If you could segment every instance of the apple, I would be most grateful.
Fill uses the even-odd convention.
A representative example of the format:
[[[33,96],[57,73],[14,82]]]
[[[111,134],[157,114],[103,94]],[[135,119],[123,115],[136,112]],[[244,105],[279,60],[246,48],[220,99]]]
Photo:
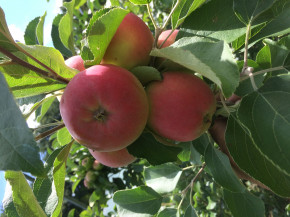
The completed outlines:
[[[109,167],[115,168],[119,167],[126,166],[135,161],[137,159],[129,153],[127,149],[128,148],[125,148],[120,150],[111,152],[100,152],[89,149],[89,151],[94,158],[100,163]]]
[[[76,55],[71,57],[66,60],[65,59],[65,64],[69,67],[75,69],[79,71],[81,71],[85,70],[84,62],[80,55]],[[63,92],[63,90],[60,90],[55,93],[57,94],[62,94]],[[62,96],[63,95],[58,95],[57,97],[58,101],[60,101]]]
[[[127,70],[117,66],[111,65],[95,65],[81,72],[74,76],[67,86],[62,97],[60,104],[60,112],[64,123],[73,138],[81,144],[91,149],[98,151],[115,151],[124,148],[136,140],[142,132],[145,126],[148,117],[149,109],[147,98],[144,88],[134,75]]]
[[[85,176],[84,181],[84,186],[87,188],[92,188],[94,186],[94,182],[95,182],[97,178],[96,174],[92,171],[88,171]]]
[[[95,160],[94,161],[92,166],[94,170],[98,170],[102,169],[102,165],[99,161]]]
[[[202,79],[190,73],[175,71],[165,72],[162,81],[154,81],[149,84],[146,89],[150,110],[148,121],[148,127],[155,133],[160,136],[171,140],[183,142],[194,140],[204,133],[210,126],[212,121],[212,117],[216,109],[216,102],[215,97],[210,88]]]
[[[66,61],[65,59],[65,64],[70,67],[77,70],[81,71],[85,70],[84,62],[80,55],[77,55],[73,56],[69,58]]]
[[[172,34],[168,37],[168,36],[171,32],[173,30],[166,30],[164,31],[159,35],[157,43],[157,47],[160,48],[164,48],[169,46],[174,43],[176,38],[179,31],[180,30],[174,30]],[[166,38],[167,38],[167,39],[161,47],[161,45]]]
[[[150,58],[150,54],[154,41],[153,35],[150,30],[147,26],[139,17],[132,13],[126,15],[118,28],[109,45],[101,62],[101,64],[111,64],[115,65],[120,66],[127,69],[131,69],[136,66],[144,65],[148,65]]]

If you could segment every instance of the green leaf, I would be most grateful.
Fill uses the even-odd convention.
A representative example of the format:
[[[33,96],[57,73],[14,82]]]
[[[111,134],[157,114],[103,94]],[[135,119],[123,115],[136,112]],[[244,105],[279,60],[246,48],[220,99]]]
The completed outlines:
[[[210,38],[214,39],[223,40],[228,43],[233,41],[246,33],[246,27],[240,21],[235,14],[233,10],[233,0],[212,0],[205,4],[204,4],[193,13],[186,18],[176,39],[191,36],[197,36]]]
[[[22,66],[15,64],[4,64],[0,65],[0,69],[4,74],[8,84],[10,87],[15,97],[23,97],[37,95],[54,91],[61,89],[63,89],[66,85],[49,78],[45,78],[33,71]],[[63,57],[58,50],[51,47],[37,46],[27,46],[19,43],[18,45],[31,55],[35,57],[41,62],[56,72],[57,74],[69,79],[79,72],[67,66],[66,67]],[[14,55],[31,64],[39,68],[43,68],[41,66],[30,58],[29,58],[21,52],[15,52]]]
[[[40,114],[37,118],[37,122],[40,122],[41,120],[45,115],[52,104],[55,100],[56,97],[54,96],[50,96],[44,99],[48,99],[46,100],[41,104],[41,109]]]
[[[238,85],[239,81],[239,73],[237,65],[229,45],[222,41],[215,42],[208,39],[203,39],[196,37],[189,37],[187,38],[183,38],[176,42],[172,46],[161,49],[154,49],[151,53],[151,55],[166,58],[202,75],[206,77],[218,85],[222,90],[225,96],[228,97],[232,95]]]
[[[158,81],[162,80],[162,75],[156,68],[148,66],[140,66],[133,68],[131,71],[138,79],[143,85],[145,85],[152,81],[158,80]]]
[[[66,8],[66,14],[60,19],[58,27],[59,32],[59,36],[63,45],[72,52],[72,54],[73,56],[75,52],[74,50],[74,46],[73,27],[73,13],[75,2],[75,0],[71,0],[70,2],[64,2],[62,6]]]
[[[0,6],[0,48],[2,48],[6,50],[12,52],[12,51],[16,51],[19,49],[14,45],[16,45],[12,36],[8,28],[6,21],[4,12],[2,8]]]
[[[227,146],[236,164],[244,171],[248,174],[255,179],[259,181],[268,187],[274,192],[279,195],[285,197],[290,197],[290,177],[278,170],[274,164],[269,160],[262,155],[253,142],[246,129],[245,130],[236,117],[232,114],[229,118],[225,136]]]
[[[108,46],[116,31],[123,19],[128,13],[128,11],[120,8],[114,8],[110,10],[109,9],[101,10],[96,12],[91,19],[87,31],[87,35],[86,33],[87,38],[83,42],[81,57],[85,60],[85,65],[88,66],[99,64],[103,57]],[[93,59],[91,59],[91,54],[93,55]]]
[[[45,165],[45,169],[47,173],[47,177],[45,178],[36,178],[36,179],[33,185],[33,192],[38,201],[42,208],[48,216],[52,215],[58,203],[58,198],[57,194],[56,189],[53,182],[53,164],[55,160],[64,147],[57,149],[48,157],[48,158]]]
[[[143,133],[137,140],[127,147],[128,150],[130,154],[139,158],[145,158],[149,163],[153,165],[157,165],[169,162],[173,162],[178,160],[177,156],[182,149],[180,147],[172,146],[168,146],[164,145],[156,140],[151,133]]]
[[[283,75],[278,77],[273,77],[267,80],[264,85],[256,91],[242,99],[237,115],[242,124],[250,131],[250,135],[259,151],[282,172],[290,176],[290,150],[288,134],[290,131],[290,75]]]
[[[40,17],[39,23],[37,25],[36,30],[36,34],[38,42],[38,44],[43,45],[43,36],[44,24],[45,18],[47,14],[46,11],[42,17]]]
[[[210,170],[216,182],[218,183],[225,188],[233,192],[243,192],[246,190],[239,180],[236,175],[233,171],[229,161],[228,157],[220,151],[215,148],[210,144],[209,144],[205,152],[205,162],[207,166]]]
[[[259,198],[246,191],[242,193],[236,193],[229,191],[226,189],[224,189],[224,198],[234,217],[243,217],[247,216],[256,217],[264,217],[265,215],[265,208],[262,200]]]
[[[234,3],[233,6],[235,12],[238,18],[246,25],[250,23],[255,19],[262,13],[268,9],[274,4],[275,0],[234,0],[233,3]]]
[[[172,163],[166,163],[168,164],[164,164],[152,167],[145,168],[144,175],[146,183],[146,184],[157,192],[161,194],[164,193],[168,193],[173,191],[176,187],[182,173],[182,170],[177,166]]]
[[[6,180],[8,181],[12,188],[13,196],[13,201],[15,206],[18,213],[21,217],[46,217],[46,215],[40,206],[33,193],[22,172],[10,171],[6,171],[5,176]]]
[[[162,200],[162,196],[160,195],[151,188],[147,186],[139,186],[139,187],[132,189],[128,190],[116,191],[113,197],[113,201],[117,204],[118,212],[119,216],[122,217],[133,216],[148,217],[157,213],[160,208]]]
[[[177,7],[172,15],[171,20],[172,24],[172,28],[175,29],[194,11],[202,5],[205,1],[206,0],[181,0]]]
[[[58,155],[53,164],[53,178],[56,194],[57,192],[58,202],[57,206],[55,209],[53,213],[52,217],[57,217],[61,214],[62,208],[63,199],[64,193],[65,180],[66,168],[66,162],[69,155],[70,150],[73,143],[72,141],[71,143],[70,143],[64,147]]]
[[[71,143],[72,138],[69,132],[65,126],[64,128],[63,128],[59,130],[58,129],[57,135],[57,139],[60,145],[63,145],[61,146],[68,144],[70,141]]]
[[[27,45],[34,45],[38,44],[36,33],[36,29],[38,24],[40,20],[40,17],[36,17],[36,18],[31,21],[30,21],[25,30],[24,38],[26,46]]]
[[[194,208],[190,205],[191,206],[188,206],[183,217],[198,217],[198,216]]]
[[[279,0],[274,2],[276,3],[267,11],[261,15],[267,18],[267,20],[270,20],[264,28],[258,33],[249,40],[249,46],[250,46],[258,42],[258,41],[267,37],[274,36],[280,36],[284,34],[286,34],[290,32],[290,15],[289,17],[290,9],[290,2],[287,0]]]
[[[128,0],[131,2],[136,5],[144,5],[148,4],[153,0]]]
[[[164,209],[158,213],[157,217],[177,217],[178,215],[178,210],[174,208],[166,208]]]
[[[60,51],[63,55],[67,57],[71,57],[73,54],[69,49],[65,47],[60,38],[59,28],[59,24],[61,20],[64,15],[62,14],[58,14],[54,19],[52,25],[51,35],[54,47]]]
[[[0,170],[20,170],[31,173],[35,175],[40,176],[44,175],[44,167],[39,155],[39,149],[37,146],[31,131],[30,130],[14,100],[14,99],[8,88],[7,84],[2,74],[0,72],[0,154]]]

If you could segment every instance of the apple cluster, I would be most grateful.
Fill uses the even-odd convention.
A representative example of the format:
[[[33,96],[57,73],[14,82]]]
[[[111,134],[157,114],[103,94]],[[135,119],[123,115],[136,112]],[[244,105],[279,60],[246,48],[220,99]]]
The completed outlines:
[[[68,84],[60,100],[60,110],[63,121],[73,138],[82,145],[86,146],[93,157],[99,162],[106,166],[115,167],[126,166],[137,159],[128,152],[127,147],[139,137],[146,127],[161,140],[188,141],[194,140],[209,128],[216,106],[215,98],[208,85],[201,79],[191,73],[176,71],[163,72],[163,81],[152,81],[145,88],[140,82],[129,70],[137,66],[144,66],[150,64],[150,52],[153,46],[154,38],[150,30],[144,22],[136,15],[129,13],[124,18],[111,41],[100,64],[85,69],[84,62],[80,56],[75,56],[66,60],[66,65],[80,71]],[[157,46],[161,48],[169,46],[175,41],[178,30],[176,30],[170,35],[170,30],[163,32],[158,39]]]

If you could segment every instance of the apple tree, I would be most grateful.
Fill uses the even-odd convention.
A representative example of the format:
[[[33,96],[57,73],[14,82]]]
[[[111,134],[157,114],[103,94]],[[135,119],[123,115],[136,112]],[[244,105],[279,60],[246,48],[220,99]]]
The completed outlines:
[[[0,170],[4,170],[7,183],[3,207],[7,216],[123,216],[158,217],[233,216],[237,217],[254,216],[290,216],[290,210],[290,108],[290,0],[208,0],[166,0],[94,1],[72,0],[63,2],[62,12],[53,19],[51,34],[53,47],[43,46],[43,29],[46,13],[28,23],[25,33],[25,43],[15,42],[7,26],[4,11],[0,9]],[[30,125],[33,118],[36,126]]]

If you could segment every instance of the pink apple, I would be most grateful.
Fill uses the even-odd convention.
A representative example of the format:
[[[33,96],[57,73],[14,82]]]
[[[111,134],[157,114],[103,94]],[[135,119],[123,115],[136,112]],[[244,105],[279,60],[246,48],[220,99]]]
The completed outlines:
[[[77,56],[73,56],[67,59],[65,62],[66,65],[74,69],[76,69],[80,71],[86,70],[85,69],[84,62],[80,55],[75,55]]]
[[[148,103],[145,91],[138,79],[130,72],[120,67],[112,65],[95,65],[79,73],[70,81],[65,90],[60,103],[60,111],[63,121],[73,138],[81,144],[91,149],[98,151],[116,151],[124,148],[137,139],[145,127],[149,111]]]
[[[101,63],[104,64],[112,64],[123,67],[123,68],[130,69],[136,66],[144,65],[148,65],[150,58],[149,54],[150,54],[154,41],[153,35],[150,30],[147,26],[139,17],[132,13],[128,13],[124,18],[117,30],[108,47]]]
[[[104,165],[115,168],[119,167],[126,166],[135,161],[136,159],[135,157],[130,154],[129,153],[127,149],[128,148],[125,148],[120,150],[111,152],[99,152],[89,149],[89,151],[94,158],[99,162]]]
[[[163,74],[164,78],[162,81],[155,81],[150,83],[146,88],[150,108],[150,112],[148,122],[148,127],[160,136],[173,140],[182,142],[194,140],[202,134],[210,127],[213,115],[216,109],[216,102],[215,97],[208,85],[202,80],[193,74],[182,72],[172,71],[174,72],[167,72]]]
[[[174,30],[172,34],[168,37],[168,36],[171,32],[173,30],[166,30],[164,31],[159,35],[157,45],[159,49],[160,47],[161,46],[161,48],[164,48],[169,46],[174,43],[176,38],[179,31],[180,30]],[[166,39],[167,37],[167,39],[162,46],[160,45],[164,42],[163,41]]]

